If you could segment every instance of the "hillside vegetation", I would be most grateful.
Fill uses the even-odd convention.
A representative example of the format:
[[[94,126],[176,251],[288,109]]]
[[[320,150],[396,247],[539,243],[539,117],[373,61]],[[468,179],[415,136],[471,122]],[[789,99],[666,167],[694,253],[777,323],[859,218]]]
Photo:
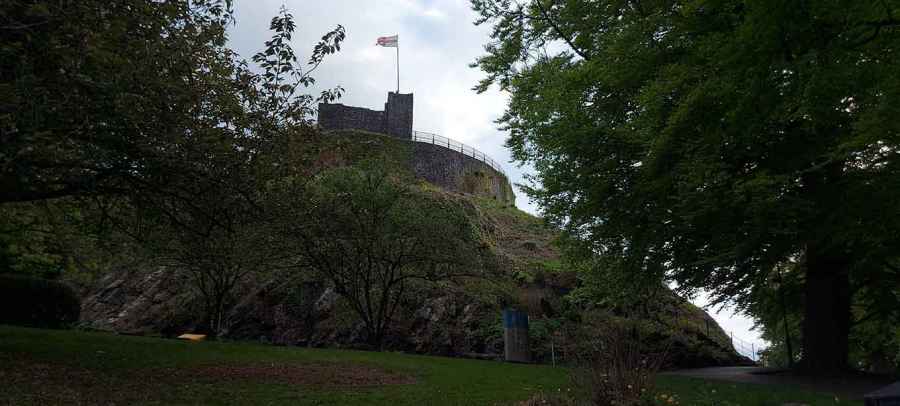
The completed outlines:
[[[566,295],[578,286],[576,274],[563,260],[555,243],[557,231],[540,219],[485,195],[455,193],[410,177],[410,182],[439,202],[437,207],[460,209],[478,229],[482,243],[492,254],[491,270],[484,277],[459,279],[422,287],[399,304],[398,316],[385,336],[386,349],[428,354],[490,358],[499,358],[503,351],[501,309],[511,307],[527,310],[531,319],[531,341],[535,360],[549,362],[554,354],[559,361],[566,361],[566,330],[578,325],[584,306],[569,301]],[[305,346],[367,348],[363,326],[331,286],[313,273],[292,271],[267,273],[242,285],[237,303],[227,316],[229,323],[223,335],[228,338]],[[89,328],[147,335],[175,335],[200,328],[197,301],[184,282],[185,275],[177,269],[155,265],[149,259],[141,265],[111,270],[86,290],[82,324]],[[677,365],[690,366],[729,364],[740,362],[724,332],[701,310],[671,294],[666,313],[660,319],[673,337],[677,337],[673,358]],[[322,135],[312,144],[313,158],[310,165],[319,168],[340,168],[371,160],[395,163],[394,170],[402,172],[408,169],[410,143],[390,137],[357,131],[346,131]]]

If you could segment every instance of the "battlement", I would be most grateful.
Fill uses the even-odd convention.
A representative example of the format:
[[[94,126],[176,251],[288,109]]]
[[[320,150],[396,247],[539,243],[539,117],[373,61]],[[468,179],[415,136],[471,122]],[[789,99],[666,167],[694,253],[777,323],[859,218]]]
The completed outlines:
[[[340,104],[323,103],[319,104],[319,115],[318,122],[320,127],[327,130],[356,129],[386,134],[405,139],[412,139],[413,109],[413,94],[401,94],[394,92],[389,92],[387,101],[384,105],[384,110],[380,111]]]

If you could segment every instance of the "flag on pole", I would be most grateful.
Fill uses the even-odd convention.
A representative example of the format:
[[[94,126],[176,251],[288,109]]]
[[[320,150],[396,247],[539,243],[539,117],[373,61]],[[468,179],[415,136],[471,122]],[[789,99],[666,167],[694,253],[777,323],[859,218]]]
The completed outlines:
[[[398,47],[398,34],[393,36],[379,37],[376,43],[377,46],[390,47]]]
[[[391,47],[396,48],[397,57],[396,61],[397,67],[397,94],[399,94],[399,80],[400,76],[399,71],[399,56],[398,35],[394,35],[392,36],[378,37],[376,41],[376,46]]]

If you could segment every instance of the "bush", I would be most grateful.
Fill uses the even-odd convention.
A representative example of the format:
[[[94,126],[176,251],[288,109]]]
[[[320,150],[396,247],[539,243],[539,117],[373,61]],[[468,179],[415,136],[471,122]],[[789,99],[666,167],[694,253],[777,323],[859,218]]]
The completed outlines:
[[[576,399],[567,391],[566,393],[540,392],[534,395],[525,401],[518,403],[518,406],[587,406],[587,404]]]
[[[80,302],[76,293],[72,288],[62,283],[44,279],[14,275],[0,275],[0,324],[9,324],[33,327],[60,328],[65,327],[77,321],[80,314]]]
[[[574,343],[569,351],[576,359],[572,374],[576,397],[586,400],[593,405],[611,405],[634,406],[653,405],[655,401],[652,396],[655,375],[665,363],[668,350],[667,344],[662,346],[651,337],[657,336],[658,331],[652,324],[639,320],[623,318],[605,314],[597,314],[585,319],[584,325],[579,328],[569,342]]]

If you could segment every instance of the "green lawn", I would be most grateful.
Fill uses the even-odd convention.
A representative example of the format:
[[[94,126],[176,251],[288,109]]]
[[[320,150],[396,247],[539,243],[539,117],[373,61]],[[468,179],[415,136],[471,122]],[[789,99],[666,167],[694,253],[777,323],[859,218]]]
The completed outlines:
[[[815,393],[783,387],[767,385],[732,383],[712,381],[705,381],[700,379],[674,376],[662,376],[657,379],[657,394],[675,395],[679,405],[716,406],[780,406],[786,404],[803,404],[812,406],[833,405],[863,406],[863,402],[837,398],[832,395]]]
[[[191,343],[181,341],[73,331],[43,330],[0,326],[0,404],[208,404],[393,405],[510,405],[539,391],[550,392],[565,387],[567,380],[564,368],[388,353],[293,348],[240,343],[214,342]],[[745,385],[703,383],[688,378],[662,377],[660,381],[660,393],[676,393],[680,405],[779,405],[786,401],[803,402],[813,405],[835,404],[830,397]]]

